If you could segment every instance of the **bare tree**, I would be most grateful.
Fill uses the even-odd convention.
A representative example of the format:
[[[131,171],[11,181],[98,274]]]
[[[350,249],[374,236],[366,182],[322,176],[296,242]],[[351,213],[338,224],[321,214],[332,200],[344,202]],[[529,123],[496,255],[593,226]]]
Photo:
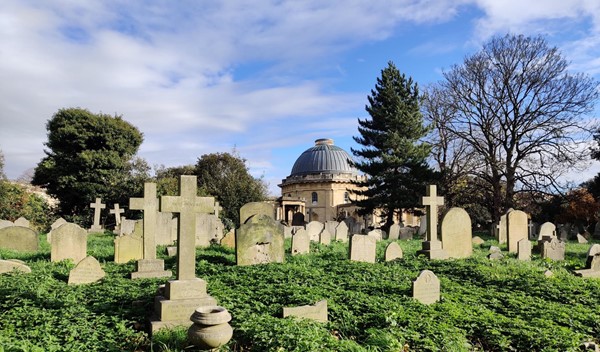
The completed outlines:
[[[515,192],[522,191],[554,192],[561,188],[558,179],[566,173],[582,165],[583,160],[590,159],[583,146],[589,139],[591,129],[584,117],[591,112],[598,97],[598,83],[585,74],[568,72],[568,64],[555,47],[550,47],[542,37],[507,36],[494,38],[484,45],[481,51],[466,58],[463,64],[453,66],[450,71],[444,73],[444,80],[439,83],[438,96],[443,97],[442,104],[447,118],[438,125],[447,134],[468,145],[467,150],[477,161],[469,172],[485,181],[492,196],[492,215],[494,220],[498,219],[502,210],[513,207]],[[429,111],[429,116],[436,113]]]

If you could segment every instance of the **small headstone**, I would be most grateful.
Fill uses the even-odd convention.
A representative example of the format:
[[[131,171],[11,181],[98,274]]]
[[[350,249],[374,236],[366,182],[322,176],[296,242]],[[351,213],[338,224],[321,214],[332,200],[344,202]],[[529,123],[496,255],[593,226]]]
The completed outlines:
[[[554,274],[551,270],[547,270],[544,272],[544,276],[548,278],[553,277],[554,275]]]
[[[128,219],[124,217],[122,217],[119,226],[116,228],[118,229],[117,234],[121,236],[125,235],[129,235],[133,233],[135,226],[136,220]]]
[[[0,220],[0,229],[7,227],[15,226],[13,222],[7,220],[1,219]]]
[[[221,245],[222,246],[230,248],[235,248],[235,230],[232,229],[224,236],[220,243]]]
[[[398,240],[400,235],[400,225],[399,225],[395,223],[390,226],[388,239],[391,240]]]
[[[284,226],[284,237],[285,239],[292,238],[294,228],[291,226]]]
[[[172,213],[168,212],[158,212],[157,215],[156,245],[172,245],[177,238],[177,218],[174,217]]]
[[[39,245],[38,237],[37,233],[28,227],[16,226],[11,226],[0,229],[0,248],[18,251],[38,251]]]
[[[507,216],[508,229],[507,234],[508,249],[509,253],[517,253],[517,243],[522,239],[528,239],[528,230],[527,226],[528,222],[528,217],[526,213],[522,211],[518,210],[514,210],[509,212]]]
[[[96,282],[105,277],[105,273],[102,269],[98,261],[92,256],[88,256],[80,261],[75,267],[69,274],[68,285],[72,285],[87,284]]]
[[[410,227],[401,227],[399,231],[399,239],[402,240],[412,240],[414,236],[417,232],[417,229],[409,226]]]
[[[377,241],[381,241],[383,238],[383,233],[381,229],[375,229],[368,232],[367,235],[372,237],[376,239]]]
[[[471,219],[467,212],[461,208],[453,207],[443,216],[441,227],[441,236],[442,246],[448,255],[449,258],[466,258],[472,255],[473,249]]]
[[[18,219],[14,221],[14,225],[16,226],[20,226],[30,228],[30,221],[23,217],[19,217]]]
[[[548,236],[553,237],[557,235],[556,227],[553,223],[549,222],[545,222],[540,226],[538,234],[538,240],[541,240],[543,236]]]
[[[177,247],[175,246],[167,246],[166,249],[166,255],[170,257],[176,256],[177,254]]]
[[[508,226],[508,213],[503,215],[502,215],[498,224],[497,232],[498,236],[497,239],[499,244],[502,244],[507,242],[508,236],[507,238]]]
[[[52,232],[62,225],[67,223],[67,221],[63,218],[62,217],[56,220],[55,220],[51,226],[51,230],[48,233],[46,239],[48,243],[51,243]]]
[[[313,305],[309,305],[294,307],[283,307],[283,318],[291,316],[313,320],[319,322],[328,322],[328,317],[327,300],[322,300]]]
[[[386,248],[385,255],[385,261],[390,261],[403,258],[403,252],[401,247],[395,242],[390,242]]]
[[[487,255],[488,259],[493,260],[498,260],[504,258],[504,255],[499,251],[494,251]]]
[[[95,203],[91,203],[90,206],[94,211],[94,217],[93,224],[90,229],[89,232],[102,232],[103,230],[101,225],[100,224],[101,210],[106,208],[106,204],[102,204],[101,202],[101,198],[96,198]]]
[[[293,255],[304,254],[308,254],[310,251],[310,239],[307,233],[304,229],[298,229],[292,238],[292,242],[291,253]]]
[[[121,214],[123,214],[125,210],[120,208],[118,203],[114,203],[114,208],[109,210],[109,213],[114,215],[115,219],[115,222],[116,226],[120,226]]]
[[[120,236],[114,239],[114,247],[115,251],[114,256],[114,263],[126,263],[132,260],[138,260],[143,259],[143,238],[134,234],[130,235]]]
[[[251,217],[255,215],[265,215],[274,220],[274,208],[271,203],[263,202],[252,202],[244,205],[240,208],[240,224],[244,224]]]
[[[600,244],[593,244],[588,251],[585,269],[575,271],[575,274],[579,276],[585,277],[600,278]]]
[[[499,247],[495,246],[490,246],[489,251],[490,253],[499,252],[502,250]]]
[[[376,259],[376,243],[377,241],[374,237],[365,235],[352,235],[350,242],[349,251],[350,253],[349,258],[353,261],[358,261],[371,263],[375,263]]]
[[[344,242],[348,242],[348,233],[349,229],[348,226],[345,221],[341,221],[338,225],[335,230],[335,240],[338,241]]]
[[[336,234],[335,233],[335,230],[339,223],[336,221],[326,221],[324,225],[325,229],[332,235]]]
[[[517,259],[519,260],[526,261],[531,261],[532,246],[531,242],[527,239],[523,239],[518,242]]]
[[[331,241],[331,234],[327,228],[325,228],[321,233],[319,236],[319,243],[323,245],[330,245]]]
[[[31,269],[26,265],[25,264],[18,261],[12,260],[0,260],[0,274],[7,273],[11,272],[16,270],[17,271],[24,273],[31,273]]]
[[[588,242],[588,241],[585,237],[580,234],[578,234],[577,237],[578,243],[583,244],[589,243]]]
[[[544,242],[542,249],[541,258],[548,258],[557,261],[564,260],[565,252],[565,242],[560,241],[556,238],[552,238],[551,242]]]
[[[237,265],[250,265],[275,262],[284,262],[284,243],[283,226],[272,218],[267,215],[254,215],[245,221],[236,232],[236,257]]]
[[[413,298],[424,304],[431,304],[440,301],[440,282],[436,275],[431,271],[427,270],[423,270],[418,277],[412,284]]]
[[[319,242],[319,238],[320,234],[324,229],[324,224],[318,221],[310,221],[306,226],[306,230],[309,237],[311,241],[318,242]]]
[[[472,244],[475,245],[480,245],[482,244],[486,242],[482,239],[482,238],[478,236],[474,236],[472,239]]]
[[[87,231],[76,224],[70,223],[65,223],[53,231],[53,234],[51,240],[51,261],[56,262],[67,259],[71,259],[76,264],[87,256]]]
[[[219,242],[223,235],[223,229],[224,227],[221,221],[217,216],[213,214],[200,213],[196,215],[196,247],[208,247],[211,242]]]

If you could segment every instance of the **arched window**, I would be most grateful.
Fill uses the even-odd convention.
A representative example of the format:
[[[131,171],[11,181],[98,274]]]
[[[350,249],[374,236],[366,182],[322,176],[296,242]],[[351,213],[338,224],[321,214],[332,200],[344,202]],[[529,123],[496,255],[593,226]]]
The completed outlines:
[[[313,204],[317,204],[318,202],[318,196],[317,192],[312,192],[312,202]]]

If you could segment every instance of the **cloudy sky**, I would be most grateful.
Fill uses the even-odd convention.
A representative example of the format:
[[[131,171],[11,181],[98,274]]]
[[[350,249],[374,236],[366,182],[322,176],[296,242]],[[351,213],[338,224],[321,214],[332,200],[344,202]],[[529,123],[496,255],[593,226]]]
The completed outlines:
[[[357,118],[364,118],[366,99],[382,69],[390,60],[422,86],[441,79],[441,73],[481,48],[481,44],[494,35],[510,33],[544,36],[551,45],[559,47],[574,71],[585,72],[600,80],[600,0],[439,0],[221,1],[100,1],[60,0],[47,1],[1,0],[0,8],[0,147],[5,157],[5,173],[13,180],[35,166],[44,155],[45,124],[59,108],[82,107],[96,112],[121,115],[144,133],[144,141],[138,154],[153,165],[175,166],[193,164],[203,154],[236,150],[247,160],[252,173],[269,181],[271,193],[278,193],[277,184],[288,175],[296,158],[318,138],[331,138],[345,150],[356,147],[351,137],[357,134]],[[589,176],[598,171],[592,166]]]

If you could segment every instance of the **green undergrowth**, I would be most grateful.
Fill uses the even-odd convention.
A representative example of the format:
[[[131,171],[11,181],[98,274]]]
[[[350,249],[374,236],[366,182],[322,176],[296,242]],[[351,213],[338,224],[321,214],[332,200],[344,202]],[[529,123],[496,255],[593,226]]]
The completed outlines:
[[[583,341],[600,341],[600,280],[575,277],[571,271],[583,267],[589,244],[568,243],[565,261],[553,262],[534,256],[531,262],[518,261],[509,253],[502,260],[490,261],[486,257],[490,245],[498,245],[492,239],[476,247],[473,257],[458,260],[432,261],[415,256],[421,245],[419,240],[398,241],[404,252],[404,258],[390,262],[382,261],[388,240],[377,244],[378,263],[372,264],[348,261],[348,244],[336,242],[329,246],[313,244],[310,255],[286,256],[286,262],[251,266],[236,266],[234,250],[217,246],[197,250],[196,275],[207,281],[209,293],[233,315],[234,337],[222,351],[575,351]],[[106,278],[96,284],[73,286],[66,285],[69,271],[75,266],[70,262],[49,263],[50,251],[43,238],[40,252],[26,253],[0,250],[0,257],[24,260],[33,269],[31,274],[12,273],[0,275],[0,351],[186,351],[193,350],[185,341],[186,329],[178,329],[159,332],[150,337],[145,333],[156,290],[166,279],[129,280],[128,276],[134,269],[134,262],[118,265],[113,262],[112,235],[89,236],[88,253],[98,258],[107,274]],[[425,269],[432,270],[441,280],[441,302],[425,306],[412,299],[412,281]],[[282,307],[312,304],[323,299],[328,301],[329,323],[320,323],[302,319],[282,318]],[[168,269],[175,270],[175,258],[164,258],[162,246],[159,251]],[[552,277],[544,276],[546,269],[555,273]],[[291,244],[286,240],[287,252]]]

